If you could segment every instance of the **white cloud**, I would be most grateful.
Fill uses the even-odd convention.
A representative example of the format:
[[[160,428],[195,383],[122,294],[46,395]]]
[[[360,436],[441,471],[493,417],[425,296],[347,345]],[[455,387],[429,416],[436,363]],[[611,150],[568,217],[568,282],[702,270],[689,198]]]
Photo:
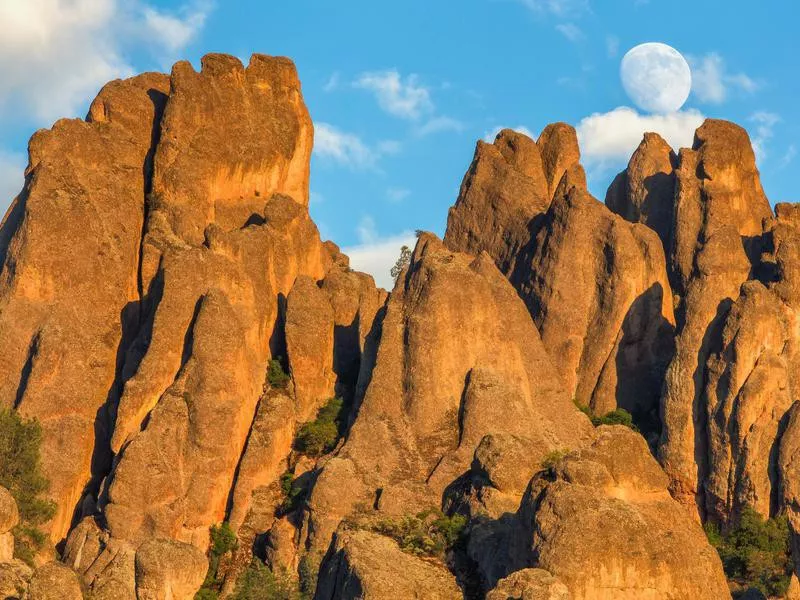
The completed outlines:
[[[793,161],[797,154],[797,148],[795,144],[790,144],[780,162],[779,168],[784,168],[790,164]]]
[[[493,143],[499,132],[505,129],[512,129],[527,136],[532,139],[536,141],[536,138],[532,132],[526,127],[521,125],[517,125],[519,126],[511,128],[504,126],[496,126],[491,129],[484,134],[483,139],[485,141],[488,143]]]
[[[430,119],[428,121],[414,129],[414,134],[420,137],[424,137],[432,134],[449,131],[460,132],[464,130],[464,125],[460,120],[445,116],[438,116]]]
[[[620,42],[619,38],[613,35],[608,35],[606,38],[606,50],[608,58],[613,58],[617,56],[619,52],[619,48]]]
[[[0,222],[11,202],[22,189],[24,182],[24,171],[26,163],[25,157],[21,154],[0,151]]]
[[[329,78],[323,87],[323,92],[331,92],[335,90],[339,87],[340,79],[340,75],[338,72],[334,72]]]
[[[754,80],[744,73],[731,74],[727,73],[725,63],[722,57],[716,53],[711,53],[699,58],[693,57],[687,57],[691,66],[692,74],[692,92],[700,101],[718,104],[725,101],[731,88],[737,89],[746,93],[754,93],[760,85]]]
[[[156,36],[165,49],[173,53],[178,52],[192,41],[203,27],[210,10],[210,4],[203,1],[194,5],[181,7],[177,15],[169,14],[145,5],[142,10],[145,29]]]
[[[417,76],[413,74],[403,78],[396,69],[377,72],[369,72],[361,74],[354,84],[355,87],[371,91],[375,96],[380,107],[390,115],[409,120],[417,120],[433,111],[433,104],[430,97],[430,90],[419,83]]]
[[[767,152],[766,147],[769,141],[774,136],[774,128],[781,120],[777,114],[766,111],[758,111],[749,116],[749,121],[753,123],[755,130],[751,135],[751,140],[758,164],[762,163],[767,158]]]
[[[581,29],[573,23],[564,23],[556,26],[556,30],[569,40],[569,41],[574,42],[580,41],[583,37],[583,33]]]
[[[390,291],[394,286],[394,282],[390,274],[391,269],[399,257],[401,248],[405,245],[412,249],[416,243],[414,232],[404,231],[398,234],[382,238],[374,236],[369,241],[341,249],[350,259],[350,265],[353,269],[371,274],[375,279],[377,285]]]
[[[389,188],[386,193],[388,200],[392,203],[399,203],[409,197],[411,193],[410,190],[402,188]]]
[[[377,149],[380,155],[391,155],[399,153],[402,149],[402,143],[396,140],[383,140],[377,144]]]
[[[522,4],[534,12],[541,14],[550,14],[561,17],[570,16],[577,16],[589,10],[589,5],[588,0],[517,0]]]
[[[120,0],[1,0],[0,5],[0,23],[4,24],[0,42],[0,76],[4,84],[0,87],[0,116],[11,118],[22,110],[26,116],[32,115],[37,124],[48,124],[59,117],[83,115],[92,97],[104,83],[112,79],[131,75],[133,70],[125,55],[128,49],[146,42],[145,49],[161,60],[164,53],[176,53],[195,36],[204,23],[210,6],[206,4],[186,5],[173,15],[153,8],[142,0],[127,2]]]
[[[657,132],[674,148],[690,147],[693,142],[695,130],[701,125],[705,118],[699,111],[692,109],[673,113],[663,114],[643,115],[628,107],[619,107],[607,113],[596,113],[582,119],[576,128],[579,140],[582,156],[588,168],[603,169],[625,165],[641,141],[645,132]]]
[[[321,158],[328,160],[353,168],[369,168],[374,166],[378,158],[378,153],[368,147],[358,136],[343,131],[327,123],[315,123],[315,134],[314,153]]]

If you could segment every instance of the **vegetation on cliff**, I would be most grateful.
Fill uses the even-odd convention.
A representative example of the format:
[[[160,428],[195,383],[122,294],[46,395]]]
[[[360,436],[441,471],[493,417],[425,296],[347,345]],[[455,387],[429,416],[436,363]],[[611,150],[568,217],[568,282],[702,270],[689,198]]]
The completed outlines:
[[[15,410],[0,410],[0,485],[9,490],[17,504],[20,516],[20,523],[14,528],[14,556],[32,565],[35,553],[43,547],[47,539],[40,526],[48,521],[55,514],[55,503],[43,498],[49,487],[49,482],[42,473],[40,467],[40,447],[42,439],[41,427],[36,420],[24,420]]]
[[[788,520],[785,515],[765,519],[750,507],[745,507],[736,526],[723,533],[718,526],[706,522],[705,529],[709,541],[717,550],[722,560],[725,573],[732,582],[745,589],[754,588],[769,596],[783,596],[788,589],[792,570],[792,561],[790,549],[790,534]]]
[[[438,509],[432,508],[413,515],[405,515],[399,518],[387,518],[378,520],[370,525],[368,529],[394,539],[403,551],[416,555],[437,558],[444,560],[446,554],[461,538],[467,524],[467,518],[458,514],[447,516]]]
[[[295,439],[294,447],[298,451],[308,456],[316,458],[328,453],[334,449],[342,432],[344,405],[343,400],[337,396],[328,400],[326,404],[320,409],[315,420],[304,424],[300,429]]]

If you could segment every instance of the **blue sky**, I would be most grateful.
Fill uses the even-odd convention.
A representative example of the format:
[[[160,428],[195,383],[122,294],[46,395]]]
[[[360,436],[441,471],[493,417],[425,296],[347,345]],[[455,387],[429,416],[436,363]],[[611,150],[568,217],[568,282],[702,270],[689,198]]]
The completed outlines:
[[[441,233],[477,141],[503,126],[522,128],[535,136],[549,121],[566,121],[578,127],[592,191],[602,199],[607,185],[645,130],[660,130],[675,145],[690,145],[693,128],[704,116],[731,119],[746,127],[756,143],[764,186],[772,202],[796,200],[794,176],[800,163],[800,117],[797,100],[800,96],[800,45],[795,34],[800,12],[793,2],[618,0],[410,0],[399,2],[308,0],[280,1],[0,0],[0,22],[5,24],[0,53],[0,211],[19,188],[28,136],[59,117],[82,116],[103,81],[142,70],[168,70],[174,59],[187,58],[197,65],[206,52],[227,52],[246,59],[253,52],[290,56],[298,66],[304,94],[317,128],[317,146],[312,165],[312,214],[324,235],[349,250],[356,266],[375,272],[386,285],[388,266],[415,228]],[[649,41],[663,42],[678,49],[692,65],[693,91],[680,113],[653,116],[634,108],[619,80],[620,59],[632,46]]]

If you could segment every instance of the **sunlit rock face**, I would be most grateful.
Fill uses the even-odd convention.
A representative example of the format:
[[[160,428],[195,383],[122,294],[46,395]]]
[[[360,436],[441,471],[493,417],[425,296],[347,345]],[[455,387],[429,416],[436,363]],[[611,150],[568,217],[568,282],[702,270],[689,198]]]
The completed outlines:
[[[575,130],[563,122],[547,126],[536,141],[506,129],[491,144],[479,142],[442,239],[423,231],[391,294],[377,288],[371,276],[355,272],[333,242],[323,242],[308,212],[308,179],[313,130],[294,67],[287,59],[255,55],[246,67],[229,55],[208,55],[199,72],[183,61],[168,75],[146,74],[104,86],[84,120],[64,120],[32,137],[25,187],[0,225],[0,404],[42,424],[41,464],[57,514],[43,527],[51,539],[29,567],[12,554],[25,502],[0,488],[0,592],[35,597],[154,599],[192,598],[204,581],[228,596],[251,563],[261,561],[319,598],[414,598],[422,588],[432,598],[726,598],[728,593],[720,561],[702,532],[701,519],[729,527],[747,506],[768,517],[785,511],[798,528],[800,420],[796,400],[800,213],[794,204],[769,208],[745,130],[724,121],[706,121],[691,148],[676,152],[655,134],[648,133],[601,203],[589,194]],[[595,427],[587,415],[623,417],[629,411],[639,432],[620,425]],[[223,522],[231,547],[219,557],[209,533]],[[436,528],[405,537],[402,527]]]

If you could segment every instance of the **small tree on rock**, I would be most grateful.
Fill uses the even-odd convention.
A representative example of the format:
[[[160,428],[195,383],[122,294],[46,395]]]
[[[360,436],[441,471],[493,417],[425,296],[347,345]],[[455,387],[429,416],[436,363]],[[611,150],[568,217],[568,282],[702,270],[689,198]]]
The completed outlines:
[[[411,251],[408,246],[404,245],[401,248],[400,256],[397,260],[395,264],[391,269],[390,273],[395,282],[396,282],[402,272],[410,263],[411,255]]]

